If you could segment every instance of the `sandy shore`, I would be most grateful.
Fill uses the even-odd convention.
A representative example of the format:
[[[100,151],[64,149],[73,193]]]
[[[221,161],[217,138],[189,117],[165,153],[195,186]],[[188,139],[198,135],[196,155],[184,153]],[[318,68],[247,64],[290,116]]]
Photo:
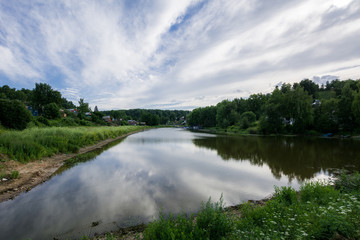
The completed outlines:
[[[3,179],[0,179],[0,202],[3,202],[8,200],[13,199],[20,194],[28,191],[51,178],[56,171],[63,165],[65,161],[75,156],[96,150],[100,149],[113,142],[140,131],[135,131],[118,137],[104,140],[97,143],[97,144],[86,147],[80,149],[78,153],[66,154],[60,154],[50,157],[37,160],[24,164],[17,162],[13,160],[2,162],[0,162],[0,169],[1,169],[7,172],[15,171],[19,171],[19,178],[5,181],[1,181]],[[6,158],[6,156],[1,156],[2,158]]]

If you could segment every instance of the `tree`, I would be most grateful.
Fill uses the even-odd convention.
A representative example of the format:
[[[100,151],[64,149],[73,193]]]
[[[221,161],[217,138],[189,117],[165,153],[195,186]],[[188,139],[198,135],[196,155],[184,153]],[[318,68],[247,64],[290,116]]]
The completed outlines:
[[[352,105],[354,97],[354,91],[351,89],[350,82],[347,82],[344,86],[341,91],[341,95],[339,103],[339,117],[341,124],[342,129],[347,132],[352,132],[354,127],[354,118],[352,109]]]
[[[299,84],[307,93],[313,97],[314,100],[317,96],[317,94],[319,90],[319,86],[315,83],[312,81],[308,79],[303,79],[305,80],[302,80]]]
[[[339,126],[338,111],[338,104],[339,100],[334,98],[330,98],[332,99],[326,100],[327,99],[322,100],[320,105],[316,108],[315,113],[315,117],[314,126],[317,131],[325,133],[337,133],[338,131]]]
[[[72,101],[68,101],[66,98],[62,98],[61,101],[62,101],[61,106],[62,108],[67,109],[72,109],[76,108],[76,107]]]
[[[302,133],[312,124],[313,120],[312,98],[302,87],[298,86],[297,88],[291,91],[287,92],[284,96],[285,97],[283,102],[285,113],[285,117],[291,124],[292,122],[290,129],[295,133]]]
[[[38,110],[40,114],[42,114],[44,109],[44,106],[50,103],[54,103],[58,105],[62,105],[62,100],[60,92],[56,91],[53,90],[49,84],[43,83],[37,83],[36,82],[34,90],[33,88],[32,99],[33,107]]]
[[[246,129],[250,127],[252,123],[254,123],[256,120],[256,116],[252,111],[249,111],[242,113],[240,117],[240,126],[242,129]]]
[[[231,102],[228,100],[223,100],[223,101],[217,104],[216,109],[217,107],[216,119],[217,125],[222,128],[226,128],[229,126],[233,125],[239,120],[240,116],[235,110],[235,106],[233,102]]]
[[[61,117],[60,113],[60,109],[56,103],[50,103],[44,106],[43,114],[45,118],[52,119],[60,118]]]
[[[8,128],[16,129],[21,130],[25,129],[27,125],[31,120],[31,115],[29,111],[27,110],[25,105],[21,102],[17,100],[0,99],[0,121],[2,125]]]
[[[261,94],[252,94],[247,100],[248,110],[246,111],[250,111],[256,114],[256,118],[259,119],[263,112],[263,109],[267,101],[268,97],[266,95],[259,93]],[[240,112],[238,113],[243,113],[241,112]],[[243,112],[245,112],[244,110]]]
[[[85,113],[90,112],[91,110],[88,103],[84,102],[84,99],[80,98],[79,103],[78,101],[79,105],[77,109],[78,109],[78,115],[81,119],[85,117]]]
[[[357,83],[358,91],[354,93],[354,99],[352,103],[352,113],[356,120],[357,125],[359,125],[360,121],[360,82]]]
[[[270,97],[264,108],[265,114],[260,119],[260,127],[263,133],[267,134],[272,133],[279,133],[283,132],[283,113],[282,104],[284,100],[284,96],[282,92],[277,88],[275,88]]]

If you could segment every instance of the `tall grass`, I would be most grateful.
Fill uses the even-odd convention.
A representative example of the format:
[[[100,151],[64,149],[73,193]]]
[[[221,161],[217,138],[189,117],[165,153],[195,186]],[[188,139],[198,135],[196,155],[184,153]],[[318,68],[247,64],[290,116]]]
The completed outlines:
[[[9,156],[13,159],[22,162],[27,162],[30,160],[38,159],[60,153],[77,153],[81,147],[88,146],[109,138],[113,138],[135,131],[147,128],[143,126],[131,126],[109,127],[104,126],[102,127],[60,127],[38,128],[32,128],[21,131],[5,131],[0,134],[0,152]]]
[[[241,217],[228,216],[224,210],[222,201],[214,204],[209,201],[203,206],[197,217],[181,215],[175,218],[171,216],[167,217],[161,216],[159,220],[150,223],[143,234],[145,240],[152,239],[252,239],[360,239],[360,175],[358,173],[351,175],[343,175],[335,181],[335,187],[328,183],[322,182],[310,182],[302,185],[299,192],[290,187],[275,187],[274,197],[262,206],[257,206],[251,203],[246,203],[240,206]]]

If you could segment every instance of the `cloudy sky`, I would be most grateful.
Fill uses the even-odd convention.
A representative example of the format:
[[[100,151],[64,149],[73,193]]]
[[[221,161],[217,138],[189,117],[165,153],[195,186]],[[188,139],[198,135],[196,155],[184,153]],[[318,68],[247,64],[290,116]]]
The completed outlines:
[[[253,93],[266,93],[272,91],[276,85],[282,82],[292,83],[307,78],[322,82],[333,78],[346,79],[360,79],[360,0],[212,0],[207,1],[195,0],[118,0],[81,1],[39,0],[26,1],[20,0],[0,0],[0,86],[6,84],[12,87],[33,89],[36,82],[48,83],[65,97],[77,104],[78,98],[84,98],[92,108],[97,105],[99,110],[141,108],[176,109],[193,109],[194,107],[212,105],[224,99],[247,97]]]

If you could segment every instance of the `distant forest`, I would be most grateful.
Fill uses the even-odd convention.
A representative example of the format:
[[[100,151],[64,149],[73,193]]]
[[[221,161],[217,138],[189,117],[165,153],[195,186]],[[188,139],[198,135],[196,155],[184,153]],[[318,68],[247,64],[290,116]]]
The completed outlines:
[[[36,83],[34,90],[25,89],[17,90],[6,85],[0,87],[0,122],[3,127],[17,129],[23,129],[29,127],[56,126],[129,125],[128,119],[147,125],[172,124],[184,124],[186,119],[188,125],[203,128],[213,129],[219,132],[223,131],[227,132],[251,134],[317,134],[321,133],[340,134],[360,134],[360,80],[348,80],[344,81],[334,80],[320,86],[311,80],[305,79],[298,83],[284,85],[275,88],[273,92],[268,94],[259,93],[250,95],[249,98],[237,98],[233,100],[225,100],[214,106],[210,106],[197,108],[192,111],[174,110],[157,110],[141,109],[98,111],[96,106],[93,112],[83,98],[76,105],[62,96],[60,92],[53,90],[51,86],[45,83]],[[105,121],[103,116],[110,116],[111,121]]]
[[[0,123],[3,127],[22,130],[28,127],[57,126],[73,126],[112,125],[129,125],[128,120],[135,120],[130,124],[140,123],[152,126],[162,124],[179,124],[184,123],[186,117],[190,111],[174,110],[156,110],[138,109],[122,110],[100,111],[95,107],[94,111],[91,111],[89,104],[84,101],[84,99],[80,99],[77,105],[63,97],[59,91],[53,90],[49,84],[43,83],[36,83],[35,88],[31,90],[22,88],[21,90],[17,90],[6,85],[0,87]],[[104,116],[110,116],[111,121],[106,117],[104,121]]]
[[[306,78],[299,83],[287,84],[275,88],[273,92],[268,94],[254,94],[246,99],[243,98],[231,100],[225,100],[214,106],[203,107],[194,109],[189,115],[187,119],[190,126],[194,126],[206,128],[215,128],[220,131],[239,133],[262,134],[317,134],[322,133],[341,134],[349,134],[360,133],[360,80],[345,80],[347,81],[334,80],[321,86]]]

